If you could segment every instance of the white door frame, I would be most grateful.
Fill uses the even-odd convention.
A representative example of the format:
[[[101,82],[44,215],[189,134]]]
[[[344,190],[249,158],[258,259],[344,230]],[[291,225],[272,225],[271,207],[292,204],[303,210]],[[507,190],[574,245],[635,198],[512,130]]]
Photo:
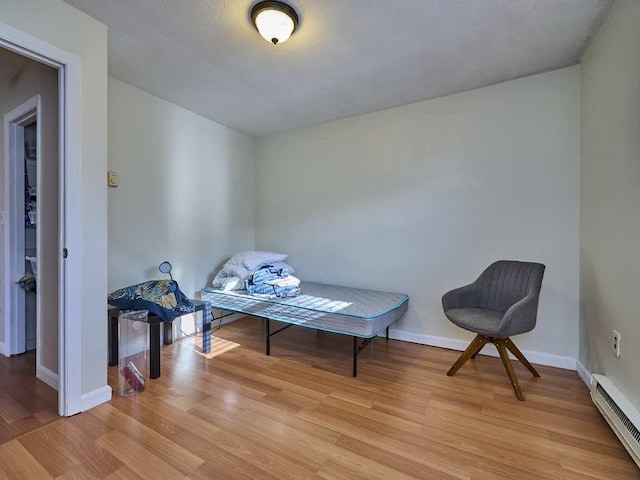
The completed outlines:
[[[54,45],[0,22],[0,46],[58,69],[59,107],[59,252],[59,291],[58,378],[58,410],[60,415],[70,416],[83,410],[82,385],[82,340],[81,303],[82,257],[81,229],[81,61],[79,57]]]
[[[4,355],[8,356],[25,352],[25,292],[16,282],[25,272],[25,261],[24,257],[25,235],[24,205],[25,201],[24,180],[24,126],[37,121],[37,151],[36,158],[40,158],[41,128],[41,103],[40,96],[36,95],[4,115],[4,269]],[[36,372],[39,371],[41,357],[39,342],[36,348]],[[40,312],[37,308],[36,330],[38,343],[40,338]],[[39,240],[35,245],[40,248]],[[39,194],[36,201],[40,202]],[[40,211],[39,204],[36,211]],[[37,188],[41,189],[38,182]]]

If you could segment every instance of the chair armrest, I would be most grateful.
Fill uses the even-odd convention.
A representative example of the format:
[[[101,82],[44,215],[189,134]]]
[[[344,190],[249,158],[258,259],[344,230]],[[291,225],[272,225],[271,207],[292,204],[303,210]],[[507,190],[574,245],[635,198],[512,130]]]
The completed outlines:
[[[477,289],[474,281],[474,283],[449,291],[443,295],[442,300],[443,308],[445,312],[451,309],[458,308],[470,308],[475,306],[476,300],[476,295]]]
[[[529,294],[514,304],[506,311],[502,320],[498,327],[499,333],[508,336],[528,332],[534,328],[536,323],[539,296],[535,294]]]

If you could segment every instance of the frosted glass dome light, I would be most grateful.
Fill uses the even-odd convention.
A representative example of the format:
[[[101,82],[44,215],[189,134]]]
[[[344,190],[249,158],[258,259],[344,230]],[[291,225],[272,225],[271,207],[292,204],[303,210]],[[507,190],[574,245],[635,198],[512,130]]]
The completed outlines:
[[[251,11],[251,17],[254,24],[262,37],[275,45],[286,41],[295,30],[298,24],[298,17],[295,11],[288,5],[282,2],[276,1],[263,1],[255,5]]]

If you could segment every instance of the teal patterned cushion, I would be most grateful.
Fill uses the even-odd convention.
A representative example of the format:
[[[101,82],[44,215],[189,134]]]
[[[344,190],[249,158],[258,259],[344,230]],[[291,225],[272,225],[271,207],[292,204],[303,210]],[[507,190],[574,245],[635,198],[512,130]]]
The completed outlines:
[[[176,317],[195,311],[194,305],[179,288],[177,282],[173,280],[152,280],[123,288],[112,292],[108,297],[108,303],[121,309],[142,310],[146,310],[166,321],[172,322]]]

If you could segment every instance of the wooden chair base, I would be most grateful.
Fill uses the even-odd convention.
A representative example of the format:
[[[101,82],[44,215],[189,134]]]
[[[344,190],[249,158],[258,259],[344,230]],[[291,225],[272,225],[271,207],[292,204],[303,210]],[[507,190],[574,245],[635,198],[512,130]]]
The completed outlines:
[[[517,398],[523,402],[524,398],[507,351],[509,351],[536,377],[541,377],[528,360],[523,355],[510,338],[496,338],[478,334],[450,369],[447,373],[448,377],[454,375],[464,364],[470,358],[475,358],[487,343],[493,343],[497,349],[508,377],[511,383]]]

